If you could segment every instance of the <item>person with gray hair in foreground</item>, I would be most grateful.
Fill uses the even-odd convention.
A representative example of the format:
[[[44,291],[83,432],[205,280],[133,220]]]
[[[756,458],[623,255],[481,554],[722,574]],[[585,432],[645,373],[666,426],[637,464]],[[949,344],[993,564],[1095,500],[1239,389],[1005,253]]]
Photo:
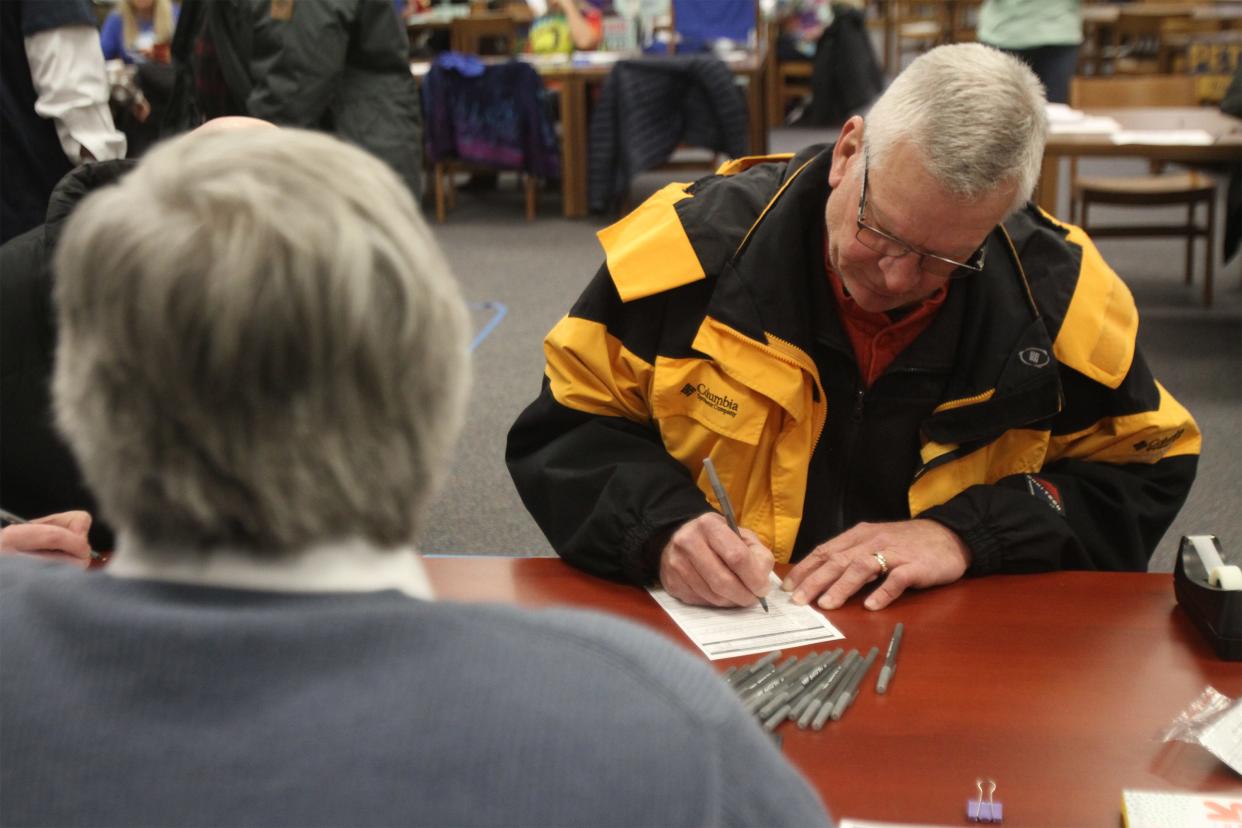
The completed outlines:
[[[1038,177],[1047,130],[1042,87],[1017,58],[975,43],[929,50],[898,76],[865,117],[850,117],[834,145],[811,147],[795,155],[739,159],[695,183],[670,185],[599,235],[607,260],[576,304],[545,339],[546,373],[541,392],[508,434],[507,462],[523,501],[561,556],[590,573],[641,584],[655,579],[686,603],[752,606],[769,588],[774,562],[793,563],[782,583],[794,602],[834,609],[868,586],[864,607],[883,609],[909,588],[937,587],[970,575],[1073,569],[1142,570],[1190,491],[1201,441],[1192,416],[1154,379],[1135,341],[1139,318],[1131,294],[1084,233],[1027,203]],[[741,530],[731,531],[703,467],[710,458],[718,471]]]
[[[21,825],[827,825],[822,804],[709,668],[673,644],[625,622],[592,613],[436,602],[413,544],[444,471],[466,398],[468,318],[455,281],[406,188],[381,161],[321,133],[271,129],[193,133],[159,146],[119,183],[89,196],[70,218],[55,259],[59,343],[53,383],[57,419],[119,540],[109,567],[89,572],[18,555],[0,557],[0,650],[3,654],[0,824]]]

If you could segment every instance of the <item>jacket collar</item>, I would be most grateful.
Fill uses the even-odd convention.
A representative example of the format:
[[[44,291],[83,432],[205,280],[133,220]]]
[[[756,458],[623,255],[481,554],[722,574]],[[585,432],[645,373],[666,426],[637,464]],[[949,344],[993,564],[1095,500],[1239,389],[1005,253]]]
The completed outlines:
[[[945,400],[924,424],[925,437],[943,443],[967,443],[1053,416],[1061,408],[1061,387],[1050,338],[1032,298],[1021,264],[1005,229],[997,228],[988,239],[986,270],[954,286],[951,296],[961,309],[942,320],[959,324],[956,358],[951,366],[939,361],[927,369],[950,369]],[[694,347],[710,354],[721,328],[731,329],[738,342],[780,351],[819,381],[810,353],[816,333],[806,278],[825,278],[822,250],[831,146],[817,146],[803,151],[788,162],[784,181],[722,269]],[[752,378],[756,387],[792,411],[798,399],[789,392],[789,377],[778,376]],[[953,332],[936,330],[937,336],[951,336]]]
[[[84,164],[73,169],[58,182],[49,199],[49,204],[45,217],[43,240],[47,263],[51,263],[53,254],[66,220],[83,198],[95,190],[114,183],[136,166],[138,161],[130,159],[118,159]]]

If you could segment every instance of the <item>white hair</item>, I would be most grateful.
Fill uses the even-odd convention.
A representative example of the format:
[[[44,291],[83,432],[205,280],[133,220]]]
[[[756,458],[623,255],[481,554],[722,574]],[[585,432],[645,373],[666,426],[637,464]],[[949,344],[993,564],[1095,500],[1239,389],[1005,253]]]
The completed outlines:
[[[439,481],[460,421],[468,384],[467,313],[450,270],[403,183],[379,159],[326,135],[291,128],[191,133],[156,147],[121,183],[91,195],[72,215],[55,256],[59,341],[54,379],[56,417],[109,521],[154,548],[231,546],[264,556],[350,536],[391,547],[413,541],[425,505]]]
[[[1044,88],[1032,71],[1017,58],[982,44],[957,44],[935,48],[917,58],[895,79],[865,117],[864,140],[870,167],[882,168],[893,146],[906,141],[920,153],[929,174],[949,192],[968,200],[995,192],[1002,186],[1016,186],[1011,212],[1029,200],[1039,177],[1047,131]]]

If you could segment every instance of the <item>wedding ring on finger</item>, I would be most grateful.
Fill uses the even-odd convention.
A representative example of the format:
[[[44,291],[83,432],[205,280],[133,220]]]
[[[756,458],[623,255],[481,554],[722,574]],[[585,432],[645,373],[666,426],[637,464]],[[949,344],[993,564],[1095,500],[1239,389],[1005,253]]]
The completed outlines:
[[[879,574],[882,578],[887,575],[889,571],[889,566],[884,554],[879,552],[873,552],[872,555],[878,563],[880,568]]]

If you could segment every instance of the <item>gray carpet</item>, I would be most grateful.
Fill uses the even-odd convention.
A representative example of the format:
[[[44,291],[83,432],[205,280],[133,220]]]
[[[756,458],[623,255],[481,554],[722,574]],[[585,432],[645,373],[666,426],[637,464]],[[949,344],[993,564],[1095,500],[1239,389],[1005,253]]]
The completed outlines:
[[[539,390],[543,364],[541,345],[543,334],[562,316],[598,267],[602,256],[593,234],[607,223],[599,218],[567,222],[559,216],[559,195],[544,195],[536,222],[523,220],[522,197],[514,180],[502,176],[498,191],[478,194],[459,192],[457,207],[435,231],[471,303],[502,302],[509,312],[474,353],[474,386],[463,433],[445,489],[435,503],[421,546],[426,553],[551,555],[550,547],[521,505],[502,462],[507,427]],[[1227,268],[1217,267],[1215,307],[1201,308],[1199,286],[1182,285],[1183,249],[1179,241],[1108,240],[1100,244],[1103,254],[1133,289],[1142,315],[1140,341],[1158,378],[1196,416],[1206,435],[1199,476],[1185,508],[1161,543],[1151,568],[1169,571],[1179,536],[1186,533],[1217,533],[1227,551],[1242,545],[1242,511],[1238,493],[1242,479],[1242,379],[1242,256]],[[790,150],[832,137],[828,132],[790,128],[773,131],[772,151]],[[1101,160],[1082,163],[1082,174],[1122,174],[1145,169],[1139,162]],[[640,177],[633,188],[637,199],[673,178],[654,174]],[[493,318],[493,310],[478,309],[476,331]],[[1099,208],[1099,219],[1112,218],[1105,208]],[[1196,279],[1203,278],[1200,253]]]

